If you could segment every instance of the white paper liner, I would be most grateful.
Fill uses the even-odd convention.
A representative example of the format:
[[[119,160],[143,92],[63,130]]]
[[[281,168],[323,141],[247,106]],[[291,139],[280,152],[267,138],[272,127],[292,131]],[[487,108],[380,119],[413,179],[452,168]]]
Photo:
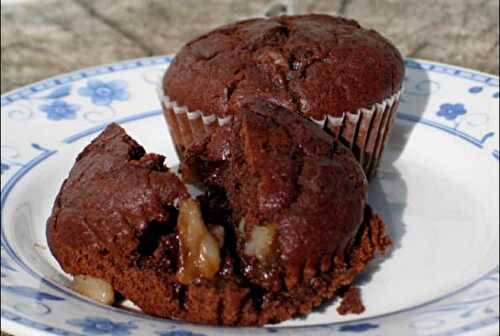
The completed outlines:
[[[363,168],[368,178],[373,176],[387,141],[389,132],[393,125],[399,102],[401,91],[398,91],[390,97],[367,108],[361,108],[355,111],[344,112],[340,117],[334,117],[329,115],[320,120],[310,119],[318,126],[329,130],[334,136],[351,149]],[[232,121],[232,115],[222,118],[215,115],[204,115],[202,111],[191,111],[185,106],[181,106],[163,93],[161,82],[157,90],[171,135],[180,156],[191,143],[218,128],[228,124]]]

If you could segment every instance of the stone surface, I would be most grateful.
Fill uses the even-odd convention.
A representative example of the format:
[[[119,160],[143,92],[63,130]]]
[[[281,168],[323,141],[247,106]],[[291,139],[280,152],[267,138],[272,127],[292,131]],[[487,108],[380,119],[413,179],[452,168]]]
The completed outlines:
[[[241,18],[264,14],[275,1],[261,0],[181,0],[47,0],[43,1],[10,1],[1,7],[1,93],[51,76],[85,67],[140,57],[174,53],[188,40],[214,27]],[[394,42],[405,56],[421,58],[473,68],[498,75],[499,71],[499,2],[495,0],[426,0],[414,1],[380,0],[295,0],[293,6],[298,13],[321,12],[352,17],[360,21],[363,25],[378,30]],[[279,12],[279,5],[269,12]]]
[[[267,0],[246,1],[242,0],[185,0],[181,1],[149,0],[145,1],[127,0],[116,1],[110,0],[48,0],[44,1],[24,1],[19,4],[2,5],[1,17],[1,93],[54,75],[84,67],[139,57],[173,53],[190,39],[214,27],[240,18],[262,14],[272,2]],[[498,36],[499,20],[499,2],[495,0],[440,0],[403,1],[395,0],[300,0],[294,7],[298,13],[323,12],[353,17],[365,25],[378,30],[395,42],[404,55],[459,65],[498,74],[499,54]]]

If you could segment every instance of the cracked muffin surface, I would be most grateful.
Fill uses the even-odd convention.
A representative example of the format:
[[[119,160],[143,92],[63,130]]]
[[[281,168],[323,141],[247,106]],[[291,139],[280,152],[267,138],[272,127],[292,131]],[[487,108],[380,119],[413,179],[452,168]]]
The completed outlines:
[[[405,70],[402,56],[394,45],[376,31],[362,27],[356,21],[344,18],[318,14],[249,19],[232,23],[214,30],[189,42],[178,52],[166,71],[158,91],[164,115],[173,141],[180,156],[195,142],[214,130],[232,122],[235,112],[249,100],[259,99],[284,107],[289,111],[306,117],[352,151],[369,179],[375,174],[396,118]]]
[[[363,28],[356,21],[327,15],[310,14],[301,16],[285,16],[266,19],[253,19],[237,22],[214,30],[186,44],[177,55],[164,76],[163,87],[165,95],[180,105],[185,106],[191,111],[200,111],[205,115],[227,116],[247,99],[257,97],[277,104],[316,120],[322,120],[327,116],[340,117],[343,113],[369,107],[384,100],[400,90],[404,72],[404,65],[400,53],[389,41],[373,30]]]
[[[238,254],[242,262],[242,272],[251,282],[271,291],[279,291],[285,288],[290,289],[330,268],[332,261],[340,265],[350,258],[354,241],[365,219],[367,183],[363,171],[348,149],[335,141],[310,121],[275,104],[257,99],[243,105],[235,116],[235,121],[230,125],[216,131],[192,146],[186,153],[181,170],[183,175],[196,176],[206,184],[226,190],[238,246]]]
[[[126,256],[142,249],[151,249],[147,235],[151,231],[163,232],[171,229],[170,224],[176,221],[176,210],[174,205],[181,199],[188,197],[187,190],[180,180],[164,166],[164,157],[156,154],[146,154],[144,149],[125,133],[123,129],[116,124],[112,124],[79,154],[69,176],[64,182],[56,199],[48,225],[48,235],[50,247],[56,247],[60,242],[65,244],[60,248],[70,248],[78,250],[95,250],[104,255],[114,254]],[[61,253],[59,257],[67,260],[68,265],[77,261],[77,255],[63,253],[57,249],[53,250]]]

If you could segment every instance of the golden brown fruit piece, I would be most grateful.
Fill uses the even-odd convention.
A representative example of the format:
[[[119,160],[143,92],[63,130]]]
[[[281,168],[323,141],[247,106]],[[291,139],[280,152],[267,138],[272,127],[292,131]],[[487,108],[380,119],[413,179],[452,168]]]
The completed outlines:
[[[192,199],[183,199],[180,203],[177,227],[179,238],[180,255],[179,256],[179,268],[177,274],[177,280],[183,284],[189,284],[194,280],[198,278],[210,279],[216,274],[219,269],[220,263],[220,254],[218,242],[212,235],[204,224],[199,203]]]
[[[276,234],[277,230],[277,225],[273,224],[270,224],[265,226],[257,225],[253,227],[250,239],[246,244],[244,252],[246,256],[254,256],[262,262],[266,261],[270,255],[272,245],[275,239]]]
[[[93,300],[104,304],[109,305],[113,304],[115,299],[114,290],[111,285],[107,282],[101,279],[86,275],[76,275],[73,280],[71,285],[71,289]]]

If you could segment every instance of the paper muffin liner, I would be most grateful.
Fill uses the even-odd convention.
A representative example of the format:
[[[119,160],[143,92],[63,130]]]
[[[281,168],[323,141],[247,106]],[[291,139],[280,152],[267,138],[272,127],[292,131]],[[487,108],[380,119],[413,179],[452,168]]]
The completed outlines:
[[[361,108],[357,110],[343,113],[341,117],[327,116],[322,120],[310,119],[324,129],[328,129],[333,136],[351,149],[353,153],[362,166],[368,178],[373,176],[378,165],[394,122],[399,103],[401,90],[390,97],[367,108]],[[163,112],[169,128],[172,139],[181,158],[185,150],[195,141],[210,133],[214,130],[231,122],[232,116],[221,118],[214,115],[206,115],[201,111],[190,111],[186,106],[182,106],[164,94],[161,82],[158,87],[158,93],[162,106]]]

